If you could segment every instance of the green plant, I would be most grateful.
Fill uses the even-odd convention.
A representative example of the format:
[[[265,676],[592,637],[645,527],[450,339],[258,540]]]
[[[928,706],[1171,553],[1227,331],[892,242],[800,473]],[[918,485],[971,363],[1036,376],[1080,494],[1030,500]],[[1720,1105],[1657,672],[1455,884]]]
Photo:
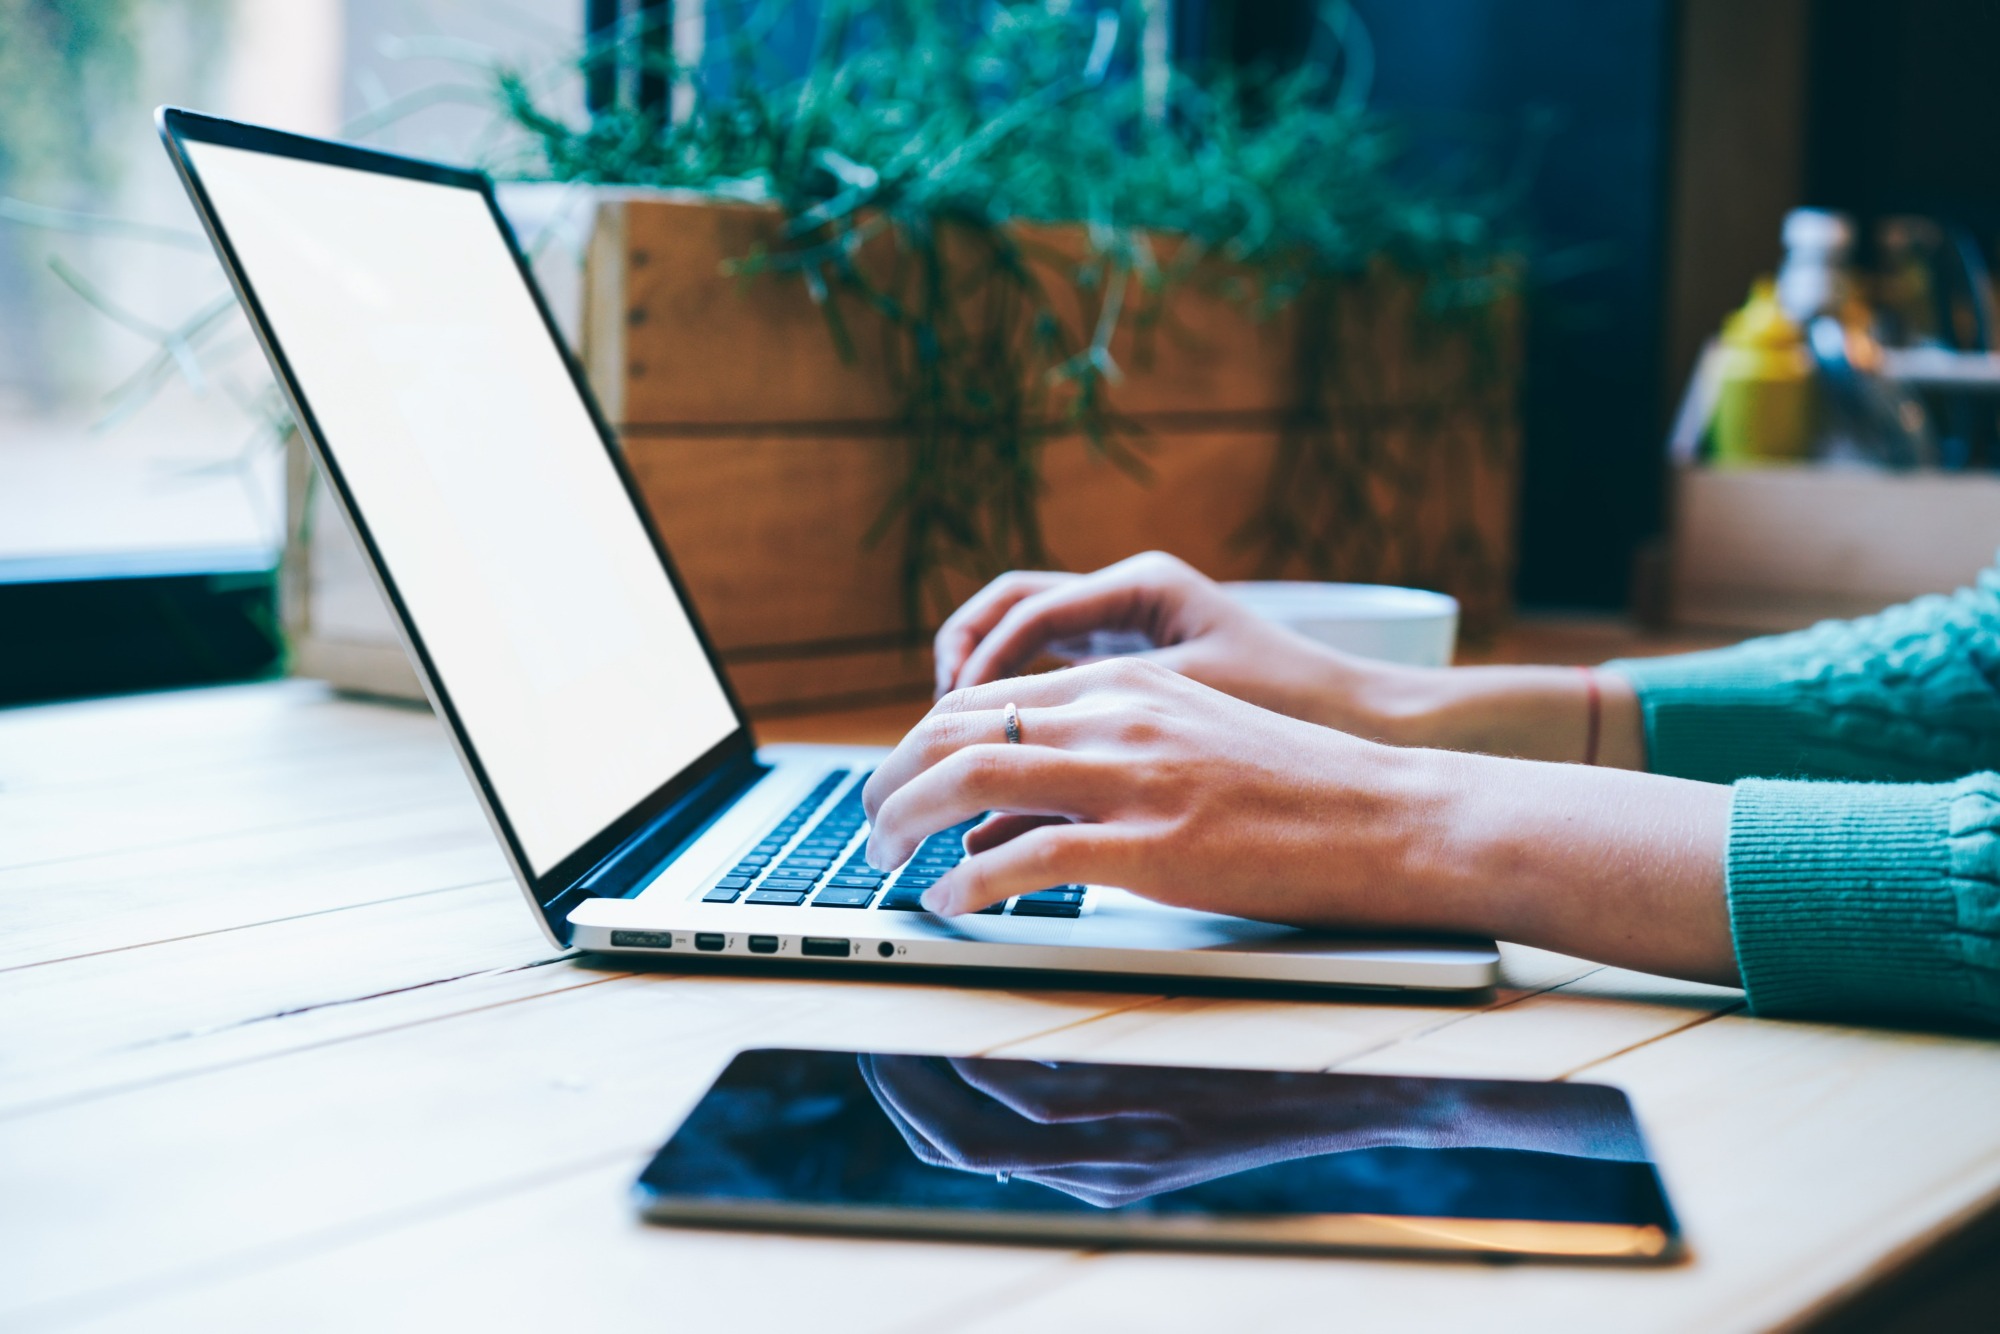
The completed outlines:
[[[631,26],[585,62],[620,56],[687,90],[683,116],[621,102],[576,125],[545,109],[546,92],[512,71],[500,74],[500,95],[532,146],[506,170],[564,180],[681,187],[774,202],[785,215],[784,245],[740,258],[738,273],[795,275],[812,293],[841,347],[852,347],[858,317],[878,322],[901,393],[910,467],[876,534],[902,527],[905,613],[911,631],[948,606],[947,572],[982,576],[1047,559],[1036,518],[1040,451],[1053,435],[1078,431],[1114,463],[1144,471],[1144,437],[1116,411],[1112,336],[1125,321],[1144,334],[1171,333],[1171,294],[1184,283],[1221,283],[1262,315],[1299,300],[1310,342],[1331,359],[1335,296],[1385,265],[1423,287],[1425,319],[1475,328],[1511,290],[1491,200],[1458,203],[1412,187],[1400,169],[1397,128],[1366,108],[1364,60],[1350,57],[1340,78],[1318,62],[1283,78],[1226,75],[1203,83],[1167,69],[1132,76],[1147,6],[1132,0],[1105,10],[1039,0],[974,7],[943,0],[823,0],[806,75],[786,80],[765,66],[766,37],[794,8],[792,0],[768,0],[745,9],[728,36],[727,59],[700,70],[677,69]],[[1379,528],[1384,516],[1343,480],[1355,461],[1322,430],[1331,386],[1317,364],[1307,368],[1267,513],[1250,533],[1274,565],[1297,559],[1324,572],[1337,561],[1328,532]],[[1084,223],[1090,253],[1051,265],[1023,223]],[[1343,3],[1325,11],[1331,38],[1359,53],[1357,28]],[[1064,270],[1074,291],[1058,302],[1043,275]]]

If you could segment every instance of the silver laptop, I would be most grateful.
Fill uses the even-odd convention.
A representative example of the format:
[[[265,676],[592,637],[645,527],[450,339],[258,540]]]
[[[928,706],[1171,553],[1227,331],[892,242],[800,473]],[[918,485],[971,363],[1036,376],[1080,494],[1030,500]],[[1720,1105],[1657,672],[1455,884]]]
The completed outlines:
[[[400,624],[406,645],[541,926],[557,946],[621,953],[881,967],[955,967],[1236,979],[1347,987],[1477,989],[1494,982],[1498,954],[1490,941],[1337,937],[1158,905],[1112,887],[1056,886],[950,922],[924,913],[917,896],[961,857],[961,827],[936,832],[905,865],[886,875],[865,863],[861,785],[883,752],[869,748],[758,745],[576,362],[568,355],[483,174],[163,108],[158,128],[297,416]]]

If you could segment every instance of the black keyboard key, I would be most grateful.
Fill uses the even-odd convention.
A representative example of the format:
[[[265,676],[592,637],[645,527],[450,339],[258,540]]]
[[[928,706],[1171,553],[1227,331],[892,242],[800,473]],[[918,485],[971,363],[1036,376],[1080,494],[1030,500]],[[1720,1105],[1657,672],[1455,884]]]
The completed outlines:
[[[879,905],[880,910],[891,911],[924,911],[923,904],[917,895],[901,895],[892,891]]]
[[[702,901],[708,903],[733,903],[741,894],[744,886],[734,886],[724,883],[718,885],[707,892],[704,896]]]
[[[1006,905],[1004,900],[990,905],[976,911],[975,915],[1000,915],[1004,913]]]
[[[853,887],[831,886],[818,894],[812,901],[814,906],[837,908],[865,908],[874,896],[874,889],[867,887]]]
[[[833,876],[829,883],[836,886],[849,887],[864,887],[872,889],[880,888],[886,878],[878,874],[868,875],[843,872]]]
[[[1083,905],[1079,902],[1057,902],[1035,901],[1024,897],[1016,901],[1011,915],[1019,917],[1066,918],[1079,918]]]
[[[754,877],[750,875],[736,875],[732,874],[719,879],[716,883],[716,888],[739,890],[748,887]]]
[[[766,859],[751,859],[740,862],[730,870],[730,875],[753,878],[762,871],[768,863]]]
[[[1021,902],[1080,903],[1083,899],[1086,891],[1076,886],[1062,886],[1019,896]]]
[[[767,888],[757,889],[745,899],[744,903],[772,906],[796,906],[803,903],[807,893],[804,889],[790,891]]]
[[[773,870],[763,883],[767,886],[783,889],[809,889],[820,877],[820,873],[809,870],[800,870],[794,871],[782,866]]]

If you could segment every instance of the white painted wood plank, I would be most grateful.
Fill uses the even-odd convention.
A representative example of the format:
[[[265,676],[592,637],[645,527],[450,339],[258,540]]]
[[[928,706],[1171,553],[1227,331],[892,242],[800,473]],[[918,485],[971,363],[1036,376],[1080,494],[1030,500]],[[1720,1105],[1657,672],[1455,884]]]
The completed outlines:
[[[1656,1040],[1743,1004],[1741,991],[1651,976],[1620,969],[1602,968],[1506,1007],[1429,1031],[1411,1041],[1395,1044],[1338,1063],[1338,1068],[1351,1073],[1532,1079],[1559,1079],[1619,1052]]]
[[[1638,1105],[1697,1255],[1694,1269],[1711,1282],[1679,1292],[1661,1311],[1661,1323],[1681,1328],[1770,1327],[1860,1286],[1898,1260],[1903,1245],[1929,1237],[2000,1194],[2000,1043],[1974,1038],[1768,1021],[1730,1015],[1582,1071],[1578,1077],[1624,1086]]]
[[[188,841],[171,847],[120,851],[0,872],[0,968],[44,962],[500,879],[509,875],[489,828],[468,795],[402,809],[349,812],[286,827]]]
[[[784,1331],[788,1334],[941,1329],[1053,1281],[1070,1259],[1069,1251],[665,1229],[640,1224],[625,1193],[644,1160],[636,1156],[306,1255],[276,1258],[250,1272],[118,1309],[73,1328],[90,1332],[179,1330],[346,1334],[361,1329],[390,1334],[453,1330],[576,1329],[608,1334],[629,1330]]]
[[[242,930],[207,934],[156,945],[0,972],[0,1014],[33,1016],[33,1021],[0,1025],[0,1115],[38,1104],[70,1100],[349,1033],[411,1021],[440,1007],[472,1008],[462,988],[439,989],[438,982],[532,966],[556,955],[531,922],[518,890],[505,881],[300,917]]]
[[[392,708],[339,696],[318,682],[290,680],[0,710],[0,791],[95,784],[147,777],[170,778],[192,766],[242,764],[385,739],[431,736],[443,739],[439,725],[426,709]]]
[[[194,769],[167,779],[141,779],[79,791],[58,787],[0,793],[0,869],[27,867],[81,856],[172,847],[240,832],[303,827],[347,815],[397,812],[417,805],[474,801],[456,758],[432,736],[418,736],[318,755],[294,755],[243,768]]]
[[[630,976],[596,985],[247,1064],[9,1120],[0,1139],[0,1246],[13,1276],[0,1290],[0,1321],[46,1318],[266,1254],[274,1246],[322,1244],[442,1202],[583,1169],[657,1144],[734,1049],[782,1043],[969,1052],[1088,1018],[1105,1008],[1104,996],[956,991],[931,987]]]
[[[1531,996],[1599,970],[1598,965],[1539,950],[1503,944],[1502,980],[1492,994],[1467,998],[1338,1000],[1325,1003],[1283,1004],[1265,1000],[1208,996],[1168,998],[1108,1015],[1085,1026],[1009,1045],[996,1053],[1009,1056],[1185,1064],[1195,1060],[1219,1065],[1264,1068],[1324,1069],[1386,1049],[1394,1050],[1488,1011],[1511,1007]]]

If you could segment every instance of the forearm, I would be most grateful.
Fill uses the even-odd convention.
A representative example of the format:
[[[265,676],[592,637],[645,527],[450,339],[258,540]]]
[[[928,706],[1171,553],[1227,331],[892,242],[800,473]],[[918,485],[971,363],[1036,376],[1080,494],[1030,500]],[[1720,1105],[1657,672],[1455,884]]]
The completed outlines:
[[[1434,926],[1469,931],[1646,971],[1733,985],[1737,976],[1724,883],[1731,800],[1729,788],[1641,774],[1468,755],[1416,752],[1410,760],[1428,769],[1428,833],[1405,847],[1407,883],[1423,887]]]
[[[1596,692],[1597,740],[1594,762],[1603,767],[1639,770],[1646,768],[1644,730],[1637,696],[1629,682],[1618,674],[1548,666],[1503,666],[1430,669],[1399,668],[1349,659],[1329,665],[1324,722],[1370,738],[1397,744],[1557,762],[1580,762],[1589,755],[1593,686]]]

